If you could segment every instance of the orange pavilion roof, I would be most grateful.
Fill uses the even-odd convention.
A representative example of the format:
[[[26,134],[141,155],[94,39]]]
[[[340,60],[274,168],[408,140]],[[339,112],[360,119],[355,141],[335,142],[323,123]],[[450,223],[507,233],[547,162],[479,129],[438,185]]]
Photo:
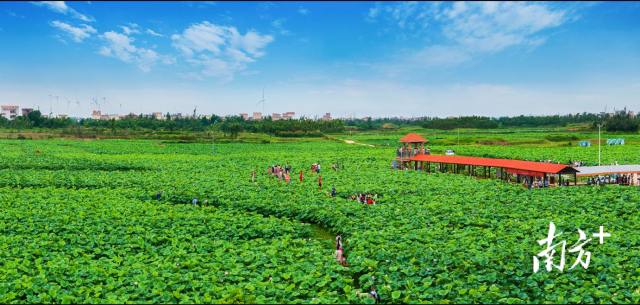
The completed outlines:
[[[427,142],[428,140],[415,133],[411,133],[406,136],[400,139],[399,138],[399,142],[408,142],[412,143],[419,142]]]

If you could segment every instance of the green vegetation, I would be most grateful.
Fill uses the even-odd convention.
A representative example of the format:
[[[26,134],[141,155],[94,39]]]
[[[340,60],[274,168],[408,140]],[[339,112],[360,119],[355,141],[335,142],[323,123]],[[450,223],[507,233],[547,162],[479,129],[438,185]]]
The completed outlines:
[[[228,116],[224,118],[214,115],[209,118],[172,118],[168,113],[165,120],[159,120],[154,117],[140,115],[135,117],[130,115],[118,120],[113,119],[107,120],[81,119],[77,121],[67,118],[63,119],[55,118],[44,118],[37,109],[26,116],[20,116],[10,122],[5,117],[0,117],[0,127],[22,130],[30,130],[35,128],[48,129],[67,129],[67,134],[80,136],[83,132],[95,135],[100,130],[108,129],[113,136],[117,135],[117,130],[140,132],[166,132],[182,131],[186,133],[220,131],[226,136],[229,135],[231,139],[236,139],[241,132],[260,133],[285,137],[320,137],[325,133],[339,133],[345,131],[344,124],[341,120],[320,121],[308,120],[304,118],[299,119],[279,120],[273,121],[270,116],[261,121],[249,121],[239,116]]]
[[[121,303],[125,302],[166,303],[367,303],[366,293],[374,284],[384,303],[636,303],[640,302],[640,242],[636,234],[640,229],[640,195],[635,187],[578,187],[531,190],[493,180],[476,180],[460,175],[388,170],[396,145],[371,147],[321,140],[268,144],[232,143],[216,146],[213,157],[210,143],[119,139],[115,140],[0,140],[0,267],[0,302],[7,303]],[[578,253],[567,253],[565,271],[532,271],[532,257],[544,249],[536,242],[546,237],[550,220],[564,233],[555,242],[567,239],[567,250],[578,242],[578,228],[590,236],[602,226],[613,235],[600,245],[595,239],[584,246],[592,255],[590,267],[568,270]],[[593,150],[574,146],[540,150],[524,145],[507,150],[501,145],[475,145],[478,135],[469,132],[463,152],[472,155],[485,153],[535,159],[541,152],[563,161],[569,157],[593,161]],[[636,136],[625,146],[603,146],[603,162],[612,162],[620,153],[638,164]],[[481,135],[510,142],[544,141],[548,133]],[[358,142],[380,144],[399,138],[401,130],[379,135],[343,135]],[[287,163],[293,166],[292,182],[286,183],[267,175],[267,166]],[[452,131],[426,135],[437,151],[458,139]],[[333,257],[336,232],[342,235],[349,267],[338,266]],[[356,192],[375,192],[380,196],[376,205],[363,205],[344,198]],[[323,190],[318,190],[317,175],[309,173],[311,163],[322,163]],[[332,172],[330,163],[339,162],[345,168]],[[210,206],[190,206],[192,198]],[[328,195],[332,185],[337,189],[336,199]],[[256,170],[256,184],[251,183],[251,170]],[[297,178],[300,170],[304,171],[302,184]],[[160,201],[155,199],[158,189],[163,191]]]

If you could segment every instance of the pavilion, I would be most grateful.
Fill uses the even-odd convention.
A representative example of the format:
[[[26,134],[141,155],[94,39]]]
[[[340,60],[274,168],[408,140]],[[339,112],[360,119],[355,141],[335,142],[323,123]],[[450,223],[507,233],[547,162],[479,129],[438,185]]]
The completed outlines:
[[[429,141],[416,133],[411,133],[406,136],[398,140],[402,143],[402,150],[398,151],[396,160],[399,163],[398,168],[402,169],[408,164],[411,158],[417,155],[425,153],[424,147],[424,143]],[[414,153],[414,149],[416,150]]]

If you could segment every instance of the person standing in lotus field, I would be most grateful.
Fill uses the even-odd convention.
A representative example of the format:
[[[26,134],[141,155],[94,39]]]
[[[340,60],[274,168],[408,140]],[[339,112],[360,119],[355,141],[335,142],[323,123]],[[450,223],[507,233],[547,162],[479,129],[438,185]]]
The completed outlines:
[[[303,179],[303,172],[301,169],[300,174],[300,183],[302,183]]]
[[[319,184],[319,188],[321,191],[322,180],[321,176],[320,175],[318,180]]]
[[[335,253],[336,259],[336,260],[338,263],[342,263],[342,249],[340,248],[338,249],[337,249]]]

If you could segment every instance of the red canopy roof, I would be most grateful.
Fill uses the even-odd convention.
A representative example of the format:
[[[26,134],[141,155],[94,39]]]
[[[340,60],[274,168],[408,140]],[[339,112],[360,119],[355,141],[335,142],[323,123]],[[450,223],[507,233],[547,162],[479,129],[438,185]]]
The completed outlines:
[[[411,133],[406,136],[400,139],[399,138],[399,142],[408,142],[412,143],[419,142],[427,142],[428,140],[415,133]]]
[[[502,159],[483,158],[469,157],[443,156],[420,154],[410,159],[410,161],[419,161],[454,164],[481,166],[495,167],[528,171],[544,173],[549,173],[556,174],[561,172],[564,173],[574,173],[579,171],[567,165],[538,162],[516,160]]]

